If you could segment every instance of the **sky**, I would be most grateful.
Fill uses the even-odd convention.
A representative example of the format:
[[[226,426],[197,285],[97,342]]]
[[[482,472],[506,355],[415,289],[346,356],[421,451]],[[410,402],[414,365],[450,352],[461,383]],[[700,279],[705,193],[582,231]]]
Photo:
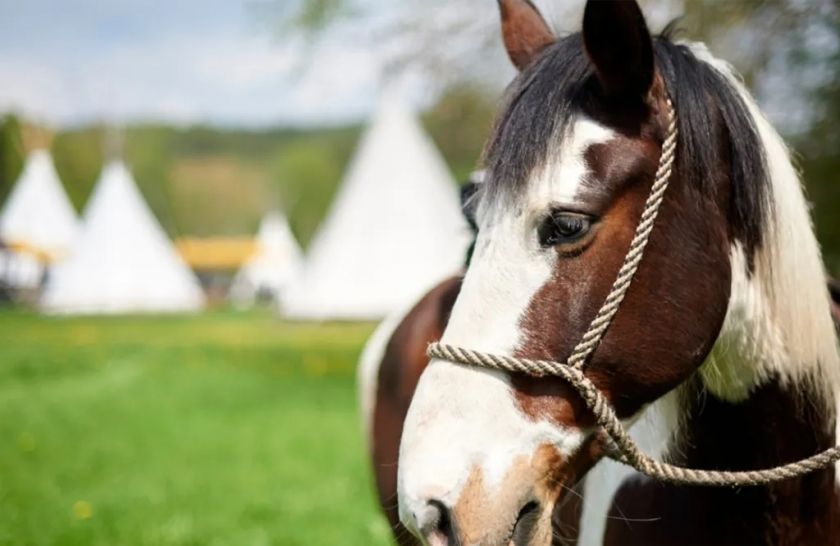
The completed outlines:
[[[363,117],[373,107],[381,66],[376,54],[368,46],[322,40],[310,58],[301,39],[279,34],[251,0],[0,0],[0,111],[14,111],[32,119],[58,126],[72,126],[101,121],[116,123],[141,120],[159,120],[183,124],[206,122],[222,125],[249,126],[338,123]]]
[[[304,43],[299,36],[283,35],[267,8],[294,0],[0,0],[0,111],[14,111],[36,121],[62,127],[101,122],[115,124],[139,121],[161,121],[185,125],[193,123],[254,127],[280,125],[338,124],[363,119],[371,112],[394,51],[415,49],[435,62],[444,58],[467,59],[466,65],[433,66],[435,76],[420,76],[404,86],[416,106],[428,106],[435,93],[428,88],[443,73],[458,74],[480,68],[498,80],[494,88],[499,88],[514,75],[499,43],[483,50],[478,42],[499,36],[495,3],[484,0],[425,0],[419,3],[402,0],[355,0],[381,19],[395,16],[414,25],[424,21],[425,39],[405,26],[388,42],[363,25],[376,29],[377,22],[355,23],[354,36],[330,31],[313,45]],[[759,81],[756,89],[771,118],[785,126],[806,125],[800,108],[792,108],[802,90],[789,79],[785,68],[770,73],[782,76],[768,82]],[[544,12],[560,31],[575,30],[582,4],[536,0]],[[645,4],[651,28],[659,28],[681,11],[681,0],[661,0]]]

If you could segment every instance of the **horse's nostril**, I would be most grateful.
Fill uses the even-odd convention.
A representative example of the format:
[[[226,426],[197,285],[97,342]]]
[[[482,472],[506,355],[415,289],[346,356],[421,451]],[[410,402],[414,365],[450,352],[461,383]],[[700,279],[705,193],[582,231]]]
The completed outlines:
[[[423,521],[419,522],[422,535],[434,546],[457,546],[457,539],[455,535],[451,514],[447,506],[441,500],[433,499],[427,502],[427,509],[424,514]]]
[[[524,505],[518,514],[513,533],[512,540],[513,544],[518,545],[530,544],[530,540],[539,518],[540,512],[540,505],[535,501],[531,501]]]

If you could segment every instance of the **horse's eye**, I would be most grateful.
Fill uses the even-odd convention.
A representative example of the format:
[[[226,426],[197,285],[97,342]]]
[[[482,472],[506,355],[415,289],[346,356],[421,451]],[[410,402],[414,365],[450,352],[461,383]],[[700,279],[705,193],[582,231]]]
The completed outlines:
[[[557,211],[546,217],[541,223],[538,228],[538,234],[540,245],[545,248],[576,242],[583,238],[589,232],[591,225],[591,218],[582,214]]]

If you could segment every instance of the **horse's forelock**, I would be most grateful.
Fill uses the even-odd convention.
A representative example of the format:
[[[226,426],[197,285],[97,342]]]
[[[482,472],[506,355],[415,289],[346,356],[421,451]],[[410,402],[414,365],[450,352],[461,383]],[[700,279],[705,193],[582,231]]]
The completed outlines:
[[[742,95],[732,79],[712,65],[698,58],[690,47],[671,41],[669,31],[654,40],[657,69],[675,105],[680,131],[678,166],[684,183],[692,185],[707,195],[714,196],[718,190],[708,174],[709,165],[730,165],[727,174],[731,190],[731,223],[733,232],[746,248],[750,257],[760,245],[772,203],[767,163],[758,131]],[[558,155],[578,116],[598,101],[596,86],[592,83],[593,70],[584,50],[580,34],[570,34],[549,47],[509,86],[504,104],[484,153],[484,162],[489,174],[485,197],[494,201],[498,196],[516,196],[533,178],[533,173],[543,168]]]

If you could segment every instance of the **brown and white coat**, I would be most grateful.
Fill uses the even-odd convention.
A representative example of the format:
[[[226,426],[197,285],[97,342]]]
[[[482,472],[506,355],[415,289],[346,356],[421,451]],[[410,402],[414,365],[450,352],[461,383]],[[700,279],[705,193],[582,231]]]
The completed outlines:
[[[410,313],[381,355],[371,348],[365,358],[367,406],[374,409],[371,431],[377,468],[398,462],[397,497],[402,524],[429,544],[542,545],[577,538],[581,544],[829,544],[840,542],[840,514],[834,468],[770,486],[739,490],[675,487],[654,483],[602,461],[599,437],[575,393],[558,380],[514,375],[435,361],[425,365],[424,344],[435,339],[481,351],[563,361],[577,342],[603,300],[622,261],[653,178],[663,135],[663,102],[667,93],[676,105],[681,134],[676,171],[636,280],[587,368],[587,375],[608,397],[646,450],[692,467],[739,470],[771,466],[813,454],[835,443],[836,396],[840,390],[840,362],[821,261],[799,181],[784,145],[730,69],[699,44],[678,44],[665,37],[651,38],[636,2],[588,2],[582,34],[556,39],[529,1],[502,0],[503,33],[510,56],[522,72],[512,85],[486,152],[487,184],[478,194],[478,244],[464,279],[444,284]],[[569,490],[586,475],[583,502],[575,502]],[[379,438],[401,432],[401,444],[379,445]]]

